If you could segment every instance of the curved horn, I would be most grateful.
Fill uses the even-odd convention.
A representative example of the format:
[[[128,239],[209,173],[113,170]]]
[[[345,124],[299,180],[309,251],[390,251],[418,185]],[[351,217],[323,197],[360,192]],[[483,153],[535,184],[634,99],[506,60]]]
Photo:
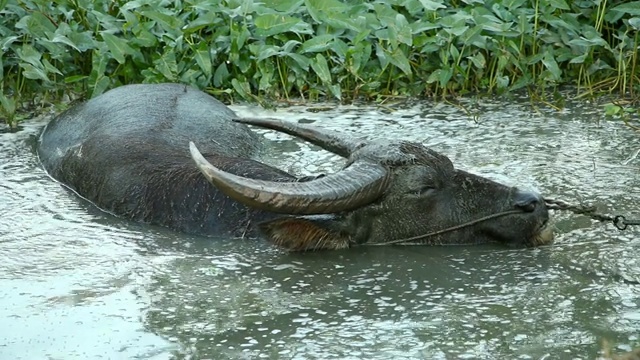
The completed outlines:
[[[328,151],[341,156],[347,158],[356,150],[363,145],[363,142],[351,139],[340,134],[329,130],[321,130],[317,128],[274,119],[244,118],[236,118],[232,121],[241,123],[248,124],[278,131],[301,138]]]
[[[248,206],[268,211],[289,214],[324,214],[352,210],[374,201],[385,191],[389,184],[390,176],[385,168],[377,164],[365,162],[356,162],[339,172],[308,182],[278,182],[258,180],[235,175],[219,169],[208,162],[202,155],[194,144],[190,141],[190,149],[191,155],[197,166],[209,181],[224,193],[234,199]]]

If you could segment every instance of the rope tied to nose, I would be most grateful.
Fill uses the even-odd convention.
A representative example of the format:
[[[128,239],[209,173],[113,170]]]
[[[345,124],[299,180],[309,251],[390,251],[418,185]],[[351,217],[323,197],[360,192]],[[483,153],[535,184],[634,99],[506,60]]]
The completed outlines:
[[[604,222],[612,222],[615,227],[620,230],[624,230],[629,226],[636,225],[640,225],[640,219],[636,220],[627,220],[625,216],[621,215],[611,215],[598,212],[596,207],[592,205],[590,206],[580,204],[573,205],[561,200],[544,198],[545,205],[551,210],[557,210],[570,211],[576,214],[585,215],[592,219]],[[458,230],[464,228],[489,220],[508,215],[516,214],[522,212],[519,210],[510,210],[483,217],[461,224],[429,233],[412,237],[393,240],[381,243],[369,244],[367,245],[377,246],[399,244],[409,244],[415,241],[419,241],[431,237]]]
[[[493,214],[486,216],[457,225],[447,228],[440,230],[434,231],[430,233],[419,235],[407,238],[398,239],[380,243],[372,243],[366,244],[372,246],[378,246],[398,244],[409,244],[415,241],[423,240],[426,238],[436,236],[441,234],[458,230],[464,228],[489,220],[504,216],[521,213],[523,211],[517,210],[510,210],[502,212]]]
[[[544,200],[548,209],[557,210],[570,211],[576,214],[585,215],[594,220],[602,222],[612,222],[615,227],[620,230],[625,230],[629,226],[640,225],[640,219],[628,220],[624,215],[611,215],[598,212],[596,207],[579,204],[577,205],[573,205],[561,200],[546,198]]]

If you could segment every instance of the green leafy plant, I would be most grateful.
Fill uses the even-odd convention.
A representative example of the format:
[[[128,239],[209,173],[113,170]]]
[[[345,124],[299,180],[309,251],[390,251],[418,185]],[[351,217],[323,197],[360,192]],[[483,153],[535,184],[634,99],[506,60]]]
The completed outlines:
[[[314,100],[324,97],[345,100],[357,98],[382,99],[392,96],[447,96],[471,93],[498,93],[525,88],[544,100],[548,91],[554,97],[557,87],[564,84],[575,85],[581,97],[614,92],[625,97],[635,97],[638,91],[639,75],[637,50],[640,27],[640,0],[620,4],[606,1],[564,0],[375,0],[365,2],[353,0],[223,0],[215,2],[202,0],[153,1],[149,0],[53,0],[0,0],[0,81],[1,116],[13,127],[17,121],[16,112],[38,103],[56,102],[65,94],[91,98],[110,88],[129,83],[178,82],[193,85],[227,101],[300,98]]]

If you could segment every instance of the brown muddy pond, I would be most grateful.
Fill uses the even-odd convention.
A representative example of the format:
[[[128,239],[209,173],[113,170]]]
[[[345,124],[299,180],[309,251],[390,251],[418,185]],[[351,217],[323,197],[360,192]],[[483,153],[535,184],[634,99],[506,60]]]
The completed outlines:
[[[49,118],[26,121],[18,132],[0,132],[0,359],[589,359],[596,359],[604,338],[620,353],[640,345],[640,227],[619,231],[612,226],[563,212],[553,212],[557,235],[555,245],[535,249],[513,249],[494,246],[436,247],[365,247],[333,252],[287,254],[259,240],[203,239],[122,220],[102,212],[53,181],[40,166],[34,148],[38,134]],[[618,121],[604,120],[601,107],[585,103],[570,103],[560,112],[543,108],[536,112],[525,98],[464,103],[472,115],[455,106],[425,101],[385,106],[292,106],[269,111],[253,106],[232,106],[241,115],[273,117],[306,122],[368,138],[400,138],[420,141],[449,156],[457,167],[539,192],[548,197],[596,204],[601,211],[640,219],[640,135]],[[313,146],[273,132],[260,131],[274,143],[268,161],[296,174],[308,174],[335,170],[341,160]]]

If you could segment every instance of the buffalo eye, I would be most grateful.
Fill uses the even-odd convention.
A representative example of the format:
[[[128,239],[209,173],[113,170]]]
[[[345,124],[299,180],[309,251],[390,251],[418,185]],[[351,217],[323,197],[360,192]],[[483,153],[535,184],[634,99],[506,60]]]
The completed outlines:
[[[437,189],[435,185],[431,184],[429,185],[425,185],[421,187],[412,189],[407,192],[410,195],[421,197],[423,197],[432,193]]]

